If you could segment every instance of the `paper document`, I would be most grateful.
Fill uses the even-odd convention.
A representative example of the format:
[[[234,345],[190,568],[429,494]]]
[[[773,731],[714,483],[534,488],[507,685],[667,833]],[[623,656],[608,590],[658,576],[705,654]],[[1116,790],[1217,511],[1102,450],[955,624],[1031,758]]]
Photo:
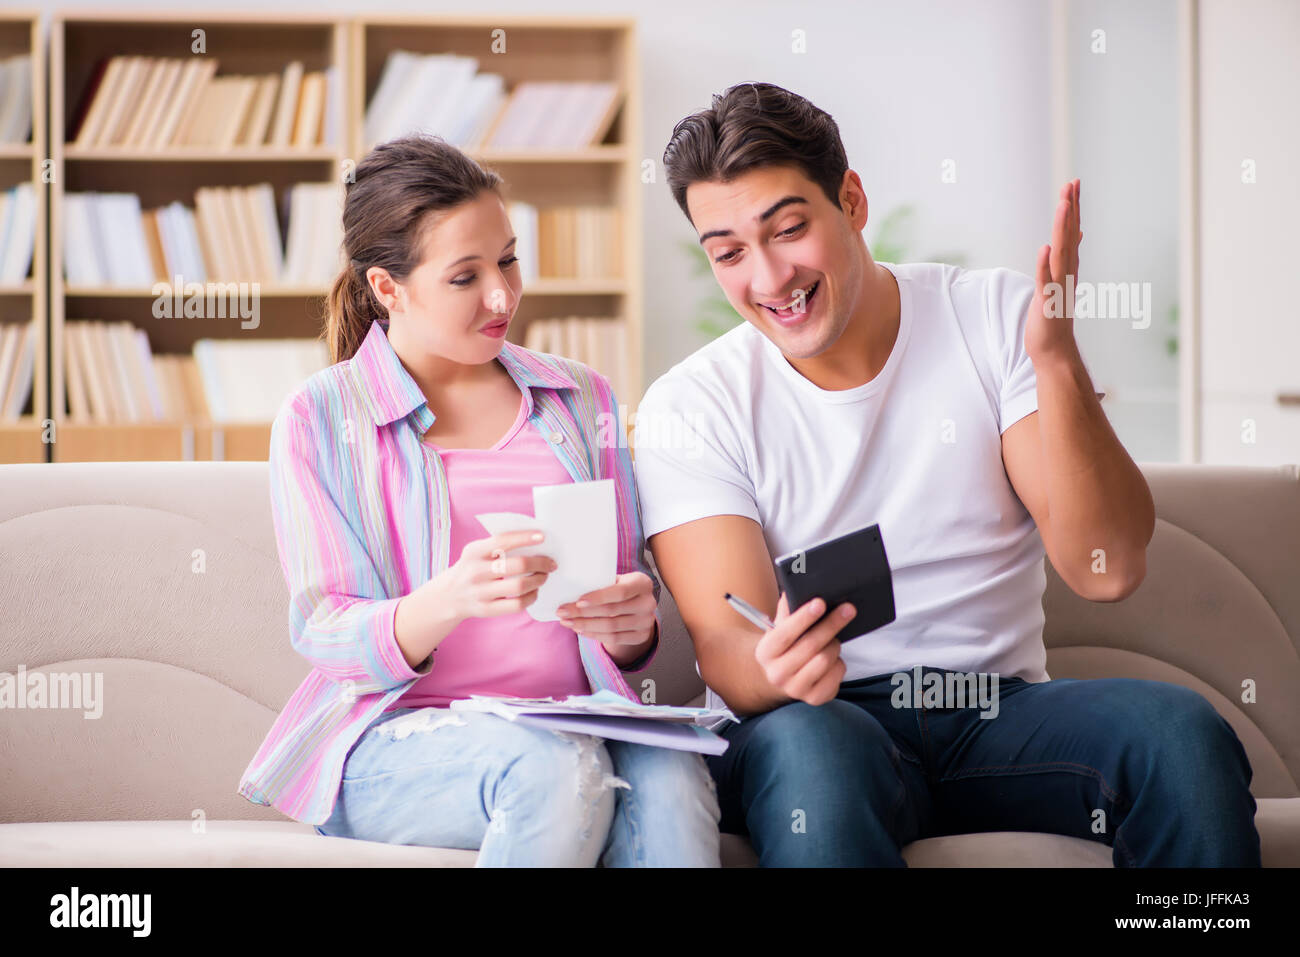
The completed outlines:
[[[728,710],[638,704],[607,690],[602,690],[590,695],[570,696],[562,700],[551,698],[525,698],[478,695],[450,702],[449,708],[458,711],[478,711],[495,714],[508,720],[588,734],[614,740],[622,740],[679,750],[696,751],[709,754],[722,754],[729,742],[702,725],[732,715]]]
[[[638,720],[634,718],[582,715],[529,713],[519,715],[517,721],[558,730],[588,734],[610,740],[620,740],[658,747],[717,755],[724,753],[730,745],[728,739],[697,725]]]
[[[589,592],[614,584],[617,576],[617,538],[614,485],[612,478],[593,481],[533,487],[534,516],[510,512],[483,513],[475,516],[491,535],[520,530],[541,530],[547,538],[541,543],[510,550],[508,556],[544,554],[552,558],[558,566],[538,590],[536,599],[526,610],[537,621],[558,621],[557,608]]]
[[[494,712],[507,717],[528,713],[542,713],[612,717],[624,717],[667,723],[700,723],[720,717],[731,717],[729,710],[660,705],[647,705],[631,701],[612,691],[603,689],[592,694],[569,696],[563,699],[547,698],[529,698],[481,695],[476,695],[450,702],[449,707],[456,710],[473,710]]]

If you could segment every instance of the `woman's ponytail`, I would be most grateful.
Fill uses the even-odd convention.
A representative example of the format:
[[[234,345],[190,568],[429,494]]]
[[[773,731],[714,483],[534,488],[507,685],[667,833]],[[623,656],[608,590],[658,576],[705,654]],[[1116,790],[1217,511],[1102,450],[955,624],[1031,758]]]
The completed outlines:
[[[327,300],[326,337],[330,352],[330,363],[337,363],[354,355],[364,340],[374,320],[387,325],[387,313],[376,300],[368,284],[355,268],[350,265],[341,270],[333,283]]]

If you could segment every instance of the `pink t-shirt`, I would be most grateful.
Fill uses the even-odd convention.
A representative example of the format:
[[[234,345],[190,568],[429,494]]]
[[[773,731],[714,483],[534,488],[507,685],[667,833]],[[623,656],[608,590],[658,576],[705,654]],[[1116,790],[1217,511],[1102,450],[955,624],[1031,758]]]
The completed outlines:
[[[467,618],[436,646],[432,668],[384,710],[426,706],[445,707],[450,701],[476,694],[537,697],[591,693],[574,631],[557,622],[537,622],[526,611],[490,618]],[[526,421],[526,406],[521,394],[519,414],[507,433],[490,449],[445,449],[429,443],[439,454],[447,475],[451,524],[450,561],[457,561],[466,543],[489,536],[474,515],[504,510],[533,515],[532,486],[568,483],[573,480],[540,433]]]

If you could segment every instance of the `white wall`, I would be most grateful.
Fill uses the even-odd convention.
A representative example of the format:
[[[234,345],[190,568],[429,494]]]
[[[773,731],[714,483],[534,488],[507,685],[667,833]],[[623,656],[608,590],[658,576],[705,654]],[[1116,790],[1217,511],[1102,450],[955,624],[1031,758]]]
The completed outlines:
[[[1083,241],[1080,247],[1080,281],[1149,285],[1151,297],[1147,316],[1078,318],[1075,322],[1076,338],[1093,371],[1098,389],[1107,392],[1104,408],[1119,438],[1137,461],[1178,460],[1178,359],[1167,351],[1166,339],[1177,334],[1168,311],[1178,300],[1178,115],[1177,0],[1073,0],[1067,7],[1065,44],[1068,52],[1068,176],[1080,176]]]
[[[1201,207],[1201,460],[1221,464],[1268,465],[1300,462],[1300,407],[1278,405],[1279,392],[1300,393],[1300,320],[1290,288],[1300,270],[1300,183],[1295,170],[1300,147],[1300,4],[1292,0],[1253,0],[1244,12],[1242,4],[1202,0],[1200,37]],[[1253,161],[1255,182],[1243,182],[1243,162]]]

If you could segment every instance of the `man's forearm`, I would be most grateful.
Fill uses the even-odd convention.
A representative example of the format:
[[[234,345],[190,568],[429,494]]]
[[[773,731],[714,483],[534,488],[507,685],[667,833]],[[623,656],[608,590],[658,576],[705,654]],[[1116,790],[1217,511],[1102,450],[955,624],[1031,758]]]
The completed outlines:
[[[755,655],[755,648],[762,633],[754,629],[739,626],[734,632],[714,638],[707,653],[700,654],[697,646],[701,676],[707,685],[724,700],[731,711],[741,717],[765,713],[794,700],[773,686],[767,679]]]
[[[1121,598],[1136,588],[1145,573],[1145,549],[1153,534],[1155,513],[1150,491],[1143,475],[1115,435],[1096,396],[1077,349],[1068,355],[1035,361],[1040,432],[1050,532],[1064,568],[1057,570],[1072,588],[1099,598]]]

